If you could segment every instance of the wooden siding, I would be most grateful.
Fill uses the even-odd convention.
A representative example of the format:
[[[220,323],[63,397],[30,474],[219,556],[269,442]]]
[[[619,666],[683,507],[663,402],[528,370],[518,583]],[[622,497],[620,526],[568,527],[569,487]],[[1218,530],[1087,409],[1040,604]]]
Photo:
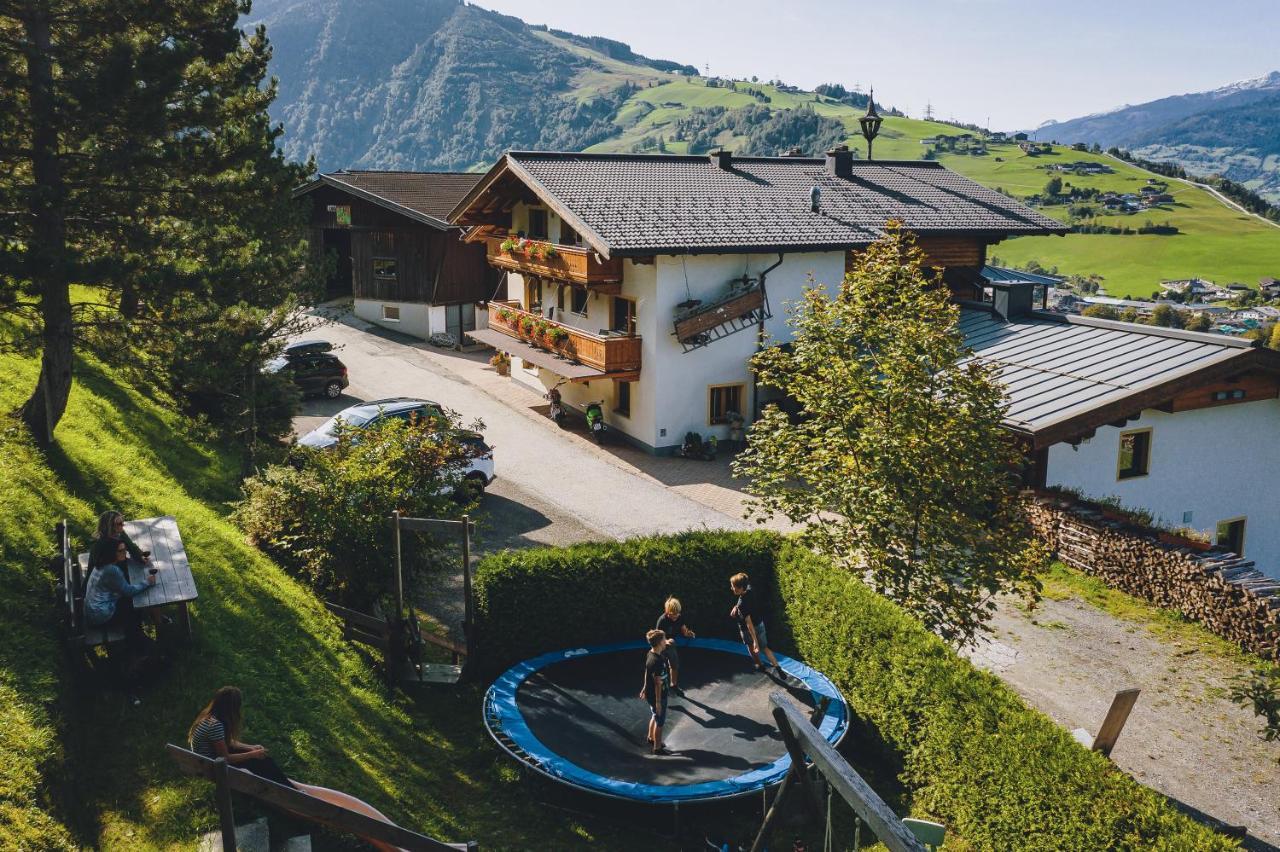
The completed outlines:
[[[986,243],[979,238],[960,235],[918,236],[917,244],[924,254],[924,267],[929,268],[951,268],[980,269],[986,264]],[[861,250],[850,250],[845,254],[845,272],[851,271]]]
[[[1280,397],[1280,377],[1264,373],[1252,373],[1241,377],[1234,381],[1223,381],[1205,385],[1181,392],[1172,398],[1169,403],[1162,408],[1172,413],[1244,403]],[[1217,392],[1231,392],[1244,391],[1244,398],[1234,399],[1214,400],[1213,395]]]
[[[349,234],[352,290],[355,297],[370,300],[445,305],[484,301],[491,297],[497,285],[497,276],[486,262],[484,246],[464,244],[460,239],[460,229],[441,230],[325,185],[306,195],[312,201],[311,232],[313,256],[319,257],[325,232],[341,231]],[[396,261],[397,273],[395,280],[375,277],[373,267],[374,258],[391,258]],[[327,210],[331,204],[351,207],[351,226],[338,225],[335,212]]]

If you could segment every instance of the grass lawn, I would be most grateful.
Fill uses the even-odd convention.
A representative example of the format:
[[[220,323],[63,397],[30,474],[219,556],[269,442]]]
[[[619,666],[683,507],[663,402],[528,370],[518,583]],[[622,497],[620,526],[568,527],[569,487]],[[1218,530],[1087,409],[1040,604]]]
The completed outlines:
[[[246,739],[265,743],[293,777],[349,791],[379,807],[402,824],[449,841],[477,838],[486,849],[527,848],[532,837],[543,849],[596,845],[612,849],[654,848],[653,840],[622,828],[589,829],[576,819],[538,806],[480,724],[480,687],[432,690],[415,700],[385,691],[364,659],[340,638],[340,628],[312,593],[251,547],[225,516],[237,492],[238,456],[206,444],[161,402],[117,383],[111,371],[80,359],[70,406],[57,432],[59,445],[45,457],[35,451],[11,425],[0,436],[0,462],[8,472],[0,489],[0,547],[7,576],[0,588],[0,700],[0,849],[95,846],[113,849],[184,848],[216,824],[211,785],[181,776],[163,753],[164,742],[183,742],[192,717],[216,687],[235,683],[246,691]],[[52,524],[69,516],[76,541],[83,544],[98,512],[113,506],[136,518],[167,513],[177,515],[201,594],[193,609],[195,637],[144,693],[142,708],[129,708],[120,692],[73,685],[57,637],[53,582],[39,562],[52,548]],[[2,407],[17,406],[36,378],[35,361],[3,355]]]

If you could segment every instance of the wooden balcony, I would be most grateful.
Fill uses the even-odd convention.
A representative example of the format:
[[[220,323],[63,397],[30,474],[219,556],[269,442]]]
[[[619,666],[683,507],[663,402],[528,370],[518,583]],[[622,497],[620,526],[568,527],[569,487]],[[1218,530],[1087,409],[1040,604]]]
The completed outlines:
[[[576,247],[557,245],[536,241],[527,244],[531,248],[503,251],[502,244],[510,237],[502,236],[491,236],[486,238],[487,257],[490,264],[504,270],[585,286],[601,292],[617,292],[623,277],[621,259],[602,260],[593,250]],[[555,253],[549,256],[541,248],[551,246]]]
[[[638,374],[641,363],[641,338],[637,336],[592,334],[567,325],[549,320],[523,309],[516,302],[500,302],[494,301],[489,313],[489,327],[516,339],[609,374]],[[545,323],[546,331],[541,334],[531,324]],[[563,329],[563,336],[552,329]]]

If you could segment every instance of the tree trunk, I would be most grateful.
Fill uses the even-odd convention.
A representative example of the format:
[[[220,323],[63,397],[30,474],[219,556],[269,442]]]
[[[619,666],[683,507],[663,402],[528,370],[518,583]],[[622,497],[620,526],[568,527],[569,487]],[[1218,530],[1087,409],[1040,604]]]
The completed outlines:
[[[27,246],[29,275],[40,293],[43,350],[40,375],[35,390],[21,408],[21,417],[38,443],[46,446],[52,443],[54,428],[65,411],[72,383],[73,341],[72,313],[67,279],[66,230],[63,208],[65,191],[58,154],[51,32],[47,9],[40,5],[24,22],[29,46],[26,58],[28,91],[32,129],[32,176],[34,185],[31,206],[34,221],[31,244]]]

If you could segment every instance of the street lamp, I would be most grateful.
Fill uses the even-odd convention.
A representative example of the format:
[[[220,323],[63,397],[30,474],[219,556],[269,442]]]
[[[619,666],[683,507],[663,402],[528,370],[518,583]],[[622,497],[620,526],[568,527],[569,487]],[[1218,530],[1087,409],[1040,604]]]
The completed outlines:
[[[874,102],[874,89],[871,87],[868,103],[868,108],[866,114],[858,119],[862,132],[868,143],[868,160],[872,160],[872,140],[877,136],[883,120],[876,110]]]

